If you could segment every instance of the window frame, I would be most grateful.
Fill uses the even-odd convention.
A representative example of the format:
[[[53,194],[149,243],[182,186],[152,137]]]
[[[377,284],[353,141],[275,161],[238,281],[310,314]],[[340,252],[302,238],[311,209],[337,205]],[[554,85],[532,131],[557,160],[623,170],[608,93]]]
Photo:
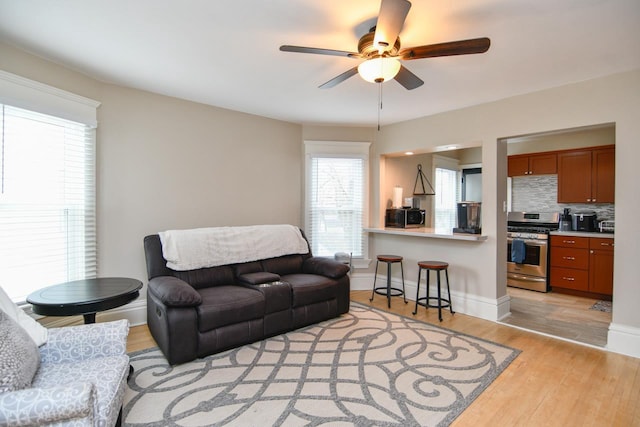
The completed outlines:
[[[332,158],[354,158],[363,159],[363,163],[362,226],[362,256],[356,257],[355,255],[352,260],[352,266],[355,268],[367,268],[369,263],[368,248],[368,237],[364,229],[368,227],[369,219],[370,165],[369,154],[371,143],[367,142],[343,141],[328,141],[304,140],[305,151],[304,155],[305,179],[303,202],[305,231],[308,239],[312,240],[312,231],[309,214],[311,208],[310,203],[310,199],[312,179],[312,159],[315,157]]]
[[[85,130],[85,141],[89,141],[91,145],[88,160],[90,164],[85,163],[91,172],[90,179],[86,184],[92,190],[91,205],[88,206],[90,217],[85,216],[83,220],[91,222],[90,235],[84,235],[92,239],[88,243],[91,249],[89,254],[93,259],[90,270],[85,268],[85,278],[97,275],[97,243],[95,239],[97,234],[96,207],[97,194],[95,185],[97,172],[96,165],[96,145],[97,109],[100,105],[100,102],[35,81],[0,70],[0,103],[9,106],[35,113],[43,114],[51,117],[83,126]],[[14,301],[20,304],[24,304],[23,297],[16,295],[11,295],[8,288],[4,288]],[[54,283],[43,283],[42,287],[48,286]]]

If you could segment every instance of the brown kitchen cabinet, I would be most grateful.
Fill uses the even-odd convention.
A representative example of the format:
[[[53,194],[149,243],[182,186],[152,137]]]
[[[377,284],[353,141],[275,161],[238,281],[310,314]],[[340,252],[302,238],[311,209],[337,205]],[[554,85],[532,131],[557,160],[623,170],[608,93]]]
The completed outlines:
[[[508,176],[538,175],[547,174],[557,174],[557,157],[556,153],[540,153],[538,154],[516,155],[508,156]]]
[[[550,255],[550,284],[553,289],[560,288],[589,292],[589,237],[560,236],[552,235],[550,240],[551,244]]]
[[[590,244],[589,267],[589,291],[596,293],[608,295],[612,295],[613,291],[613,271],[614,249],[614,240],[605,238],[590,238]]]
[[[610,238],[601,238],[552,235],[550,239],[550,284],[553,290],[560,291],[564,290],[577,291],[582,295],[589,296],[611,296],[613,292],[613,254],[614,240]]]
[[[615,150],[613,146],[574,150],[562,152],[557,154],[558,170],[558,192],[557,199],[558,203],[614,203],[615,175]]]

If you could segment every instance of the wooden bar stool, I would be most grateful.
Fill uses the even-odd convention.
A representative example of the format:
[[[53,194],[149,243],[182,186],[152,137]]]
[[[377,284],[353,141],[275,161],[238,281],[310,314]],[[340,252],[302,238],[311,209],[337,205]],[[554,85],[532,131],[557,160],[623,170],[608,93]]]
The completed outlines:
[[[387,296],[388,308],[390,307],[391,296],[403,296],[405,304],[407,303],[405,289],[403,267],[403,257],[392,255],[378,255],[377,257],[373,288],[370,302],[373,301],[374,293],[376,293]],[[402,277],[402,289],[391,287],[391,265],[398,262],[400,265]],[[383,262],[387,264],[387,276],[386,287],[375,287],[376,282],[379,262]]]
[[[417,313],[418,303],[426,308],[438,308],[438,316],[440,321],[442,321],[442,308],[449,307],[451,314],[455,313],[452,309],[450,290],[449,286],[448,269],[449,263],[438,261],[418,261],[419,270],[416,294],[416,302],[415,309],[413,313],[415,315]],[[429,277],[432,270],[437,272],[437,297],[429,297]],[[420,279],[423,268],[426,272],[426,297],[419,298]],[[441,293],[441,288],[440,273],[443,269],[446,277],[447,285],[448,299],[442,298]],[[437,300],[437,304],[431,304],[429,300]]]

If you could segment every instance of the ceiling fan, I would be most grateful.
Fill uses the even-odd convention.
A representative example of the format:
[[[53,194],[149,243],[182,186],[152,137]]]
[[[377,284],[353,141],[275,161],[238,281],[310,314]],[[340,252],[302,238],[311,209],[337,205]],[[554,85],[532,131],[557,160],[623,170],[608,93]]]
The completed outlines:
[[[482,53],[486,52],[490,46],[490,38],[480,38],[427,45],[401,49],[399,35],[411,5],[408,0],[382,0],[376,26],[371,28],[369,32],[360,38],[358,45],[358,52],[353,52],[319,48],[285,45],[280,46],[281,51],[339,56],[365,60],[357,66],[350,69],[319,86],[324,89],[333,87],[358,73],[367,81],[379,83],[394,79],[409,91],[425,84],[421,79],[401,64],[399,60],[410,60],[444,56],[460,55]]]

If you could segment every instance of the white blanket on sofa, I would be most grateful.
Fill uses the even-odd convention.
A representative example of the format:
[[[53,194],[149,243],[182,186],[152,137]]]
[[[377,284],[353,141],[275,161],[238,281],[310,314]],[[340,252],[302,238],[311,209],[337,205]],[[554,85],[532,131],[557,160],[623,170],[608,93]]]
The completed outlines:
[[[255,226],[221,227],[181,230],[170,230],[159,233],[162,245],[163,256],[167,261],[167,267],[177,271],[183,271],[229,264],[246,262],[292,254],[305,254],[310,250],[298,227],[290,225],[257,225]]]

